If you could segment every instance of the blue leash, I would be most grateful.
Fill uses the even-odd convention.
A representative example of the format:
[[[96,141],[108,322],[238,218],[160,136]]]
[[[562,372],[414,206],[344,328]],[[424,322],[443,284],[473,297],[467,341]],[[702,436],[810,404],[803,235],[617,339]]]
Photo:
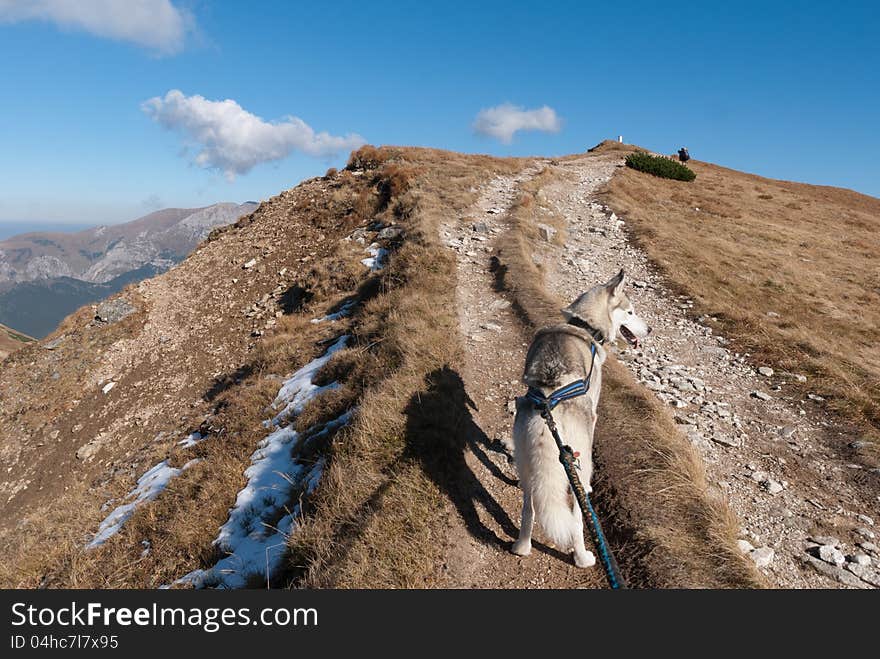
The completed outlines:
[[[577,457],[571,447],[563,443],[552,415],[552,411],[560,402],[586,394],[589,388],[597,346],[592,342],[591,351],[593,359],[587,377],[565,386],[546,396],[531,386],[526,396],[540,411],[559,449],[559,459],[562,464],[583,515],[587,520],[593,544],[597,549],[604,568],[609,585],[613,589],[625,589],[626,585],[615,559],[609,548],[598,517],[576,471],[578,467]]]

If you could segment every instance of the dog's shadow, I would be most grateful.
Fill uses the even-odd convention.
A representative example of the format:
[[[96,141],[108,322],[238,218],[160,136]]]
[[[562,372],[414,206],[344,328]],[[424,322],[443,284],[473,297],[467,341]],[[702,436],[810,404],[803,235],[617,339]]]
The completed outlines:
[[[468,448],[493,476],[508,486],[517,486],[517,481],[509,477],[496,465],[487,452],[502,450],[499,445],[490,441],[485,433],[475,421],[470,411],[477,408],[466,392],[462,377],[455,370],[445,367],[427,375],[425,389],[410,400],[405,410],[406,419],[407,457],[420,463],[425,472],[454,505],[464,521],[469,533],[479,541],[509,550],[519,531],[506,511],[486,488],[466,462],[465,452]],[[478,507],[486,511],[501,529],[505,537],[501,537],[481,521]],[[569,561],[568,557],[557,550],[537,542],[532,547],[564,561]]]

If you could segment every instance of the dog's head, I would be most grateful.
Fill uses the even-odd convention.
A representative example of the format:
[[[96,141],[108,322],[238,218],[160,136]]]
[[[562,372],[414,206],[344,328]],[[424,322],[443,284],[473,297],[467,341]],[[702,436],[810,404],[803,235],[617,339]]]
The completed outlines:
[[[609,281],[596,286],[584,293],[570,305],[561,311],[568,321],[575,318],[602,332],[607,341],[614,341],[619,334],[630,346],[638,347],[641,339],[645,338],[653,330],[635,312],[632,304],[623,289],[626,274],[622,270]]]

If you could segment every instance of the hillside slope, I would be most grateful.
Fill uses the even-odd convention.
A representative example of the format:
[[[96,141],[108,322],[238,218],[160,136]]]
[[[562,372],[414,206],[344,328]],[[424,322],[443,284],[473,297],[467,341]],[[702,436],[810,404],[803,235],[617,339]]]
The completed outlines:
[[[769,412],[748,394],[760,376],[665,281],[630,235],[638,220],[624,222],[599,197],[625,175],[620,149],[607,148],[562,159],[499,159],[430,150],[363,147],[346,168],[285,191],[227,229],[216,231],[176,268],[123,290],[109,311],[86,307],[71,315],[53,335],[10,356],[0,373],[0,455],[9,472],[0,488],[0,583],[8,586],[195,587],[602,587],[600,569],[578,570],[554,548],[541,545],[525,560],[508,552],[519,524],[520,495],[509,457],[510,402],[524,391],[519,379],[525,348],[535,328],[557,320],[561,304],[624,265],[632,272],[631,297],[657,331],[642,351],[616,350],[607,367],[597,430],[595,498],[619,562],[632,586],[646,587],[870,586],[873,572],[797,562],[809,535],[837,532],[844,547],[876,500],[875,481],[852,479],[837,493],[811,491],[812,482],[783,466],[810,460],[836,476],[846,469],[843,456],[829,455],[823,428],[836,428],[837,418],[804,411],[800,457],[774,453],[770,430],[799,415],[796,405],[780,398]],[[783,470],[783,495],[759,494]],[[845,503],[846,513],[824,514],[835,500]],[[737,541],[747,539],[759,549],[744,554]]]
[[[29,342],[34,341],[31,337],[10,328],[0,323],[0,360]]]

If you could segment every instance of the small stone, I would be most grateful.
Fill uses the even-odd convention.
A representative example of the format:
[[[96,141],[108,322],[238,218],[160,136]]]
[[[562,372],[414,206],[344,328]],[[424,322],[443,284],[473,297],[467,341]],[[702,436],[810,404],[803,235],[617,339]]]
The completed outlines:
[[[774,371],[771,367],[762,366],[757,369],[758,373],[765,377],[771,377],[774,375]]]
[[[800,558],[809,565],[813,567],[816,571],[845,585],[857,588],[867,588],[870,586],[856,576],[837,566],[828,564],[810,555],[804,555]]]
[[[540,223],[536,225],[540,236],[542,239],[548,242],[552,241],[553,238],[556,233],[556,229],[545,224]]]
[[[846,569],[847,569],[863,581],[876,587],[880,588],[880,573],[868,566],[857,563],[846,563]]]
[[[754,471],[750,476],[752,480],[758,483],[762,483],[768,481],[768,474],[763,471]]]
[[[858,520],[870,526],[874,526],[874,520],[870,517],[866,515],[862,514],[857,515]]]
[[[824,402],[825,398],[816,394],[810,393],[808,393],[807,396],[810,400],[812,400],[816,402]]]
[[[106,395],[107,394],[115,387],[117,383],[114,381],[109,381],[102,389],[102,393]]]
[[[794,374],[793,376],[796,381],[800,383],[804,383],[807,381],[807,377],[803,375],[799,374]]]
[[[43,345],[43,348],[47,350],[53,350],[57,348],[63,341],[66,337],[63,335]]]
[[[762,486],[772,495],[778,494],[783,491],[784,487],[777,480],[769,479],[762,483]]]
[[[752,391],[750,395],[753,397],[763,401],[769,401],[772,399],[771,396],[761,391],[756,390]]]
[[[865,541],[856,544],[863,550],[871,554],[876,556],[880,556],[880,548],[872,542]]]
[[[399,238],[404,234],[404,229],[397,225],[393,225],[385,228],[380,231],[377,236],[377,239],[384,240],[394,240]]]
[[[712,441],[725,446],[732,447],[739,447],[739,442],[735,439],[729,436],[722,434],[713,434],[708,438]]]
[[[871,558],[867,554],[861,553],[856,553],[858,554],[851,555],[847,557],[848,562],[856,563],[860,565],[867,566],[871,566]]]
[[[256,259],[250,259],[250,260],[244,263],[242,267],[244,269],[249,269],[253,268],[256,264],[257,263]]]
[[[818,558],[830,564],[839,565],[837,566],[843,565],[846,561],[844,554],[837,548],[831,545],[823,545],[818,548],[817,552]]]
[[[484,222],[477,222],[472,225],[473,231],[477,233],[488,233],[489,231],[488,225]]]
[[[760,568],[767,567],[772,563],[775,553],[773,549],[765,546],[766,547],[757,548],[750,552],[749,556],[754,562],[756,566]]]
[[[512,399],[507,402],[507,409],[510,414],[515,414],[516,412],[516,399]]]
[[[95,319],[101,322],[108,323],[118,322],[136,311],[135,307],[125,300],[121,298],[105,301],[98,305],[96,312]]]
[[[755,549],[751,543],[743,539],[739,539],[741,540],[737,540],[737,545],[740,551],[744,554],[748,554]]]
[[[871,530],[865,527],[860,527],[855,529],[856,533],[867,539],[872,540],[874,539],[876,534]]]
[[[100,445],[95,442],[89,442],[79,448],[76,452],[77,459],[84,461],[88,460],[94,456],[100,449]]]
[[[637,288],[645,288],[647,287],[647,283],[641,280],[637,280],[632,282],[632,285]]]
[[[789,439],[795,434],[796,430],[796,426],[784,426],[779,432],[780,436],[784,439]]]
[[[841,543],[839,539],[835,537],[831,536],[808,536],[808,541],[812,542],[818,545],[826,545],[834,547],[839,547]]]

